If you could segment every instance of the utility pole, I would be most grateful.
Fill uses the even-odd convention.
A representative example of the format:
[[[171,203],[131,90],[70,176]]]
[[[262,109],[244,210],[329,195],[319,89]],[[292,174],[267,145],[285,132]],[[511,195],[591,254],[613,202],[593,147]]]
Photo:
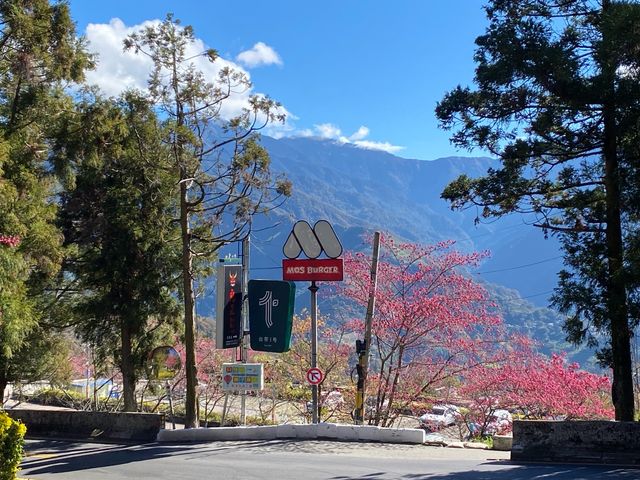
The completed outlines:
[[[368,368],[372,331],[372,322],[375,309],[375,297],[377,286],[377,272],[379,255],[380,233],[375,231],[373,241],[373,249],[370,276],[369,297],[365,321],[365,332],[364,341],[356,340],[356,352],[358,355],[358,363],[356,367],[358,376],[356,396],[356,407],[354,411],[354,423],[357,425],[362,425],[364,421],[364,417],[366,402],[366,380],[368,372]]]

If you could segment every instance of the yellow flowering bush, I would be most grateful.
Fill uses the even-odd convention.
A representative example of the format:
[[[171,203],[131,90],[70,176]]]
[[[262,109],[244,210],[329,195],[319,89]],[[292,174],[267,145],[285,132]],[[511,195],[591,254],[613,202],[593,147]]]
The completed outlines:
[[[22,422],[14,420],[4,412],[0,410],[0,480],[15,480],[23,454],[24,436],[26,432],[26,427]]]

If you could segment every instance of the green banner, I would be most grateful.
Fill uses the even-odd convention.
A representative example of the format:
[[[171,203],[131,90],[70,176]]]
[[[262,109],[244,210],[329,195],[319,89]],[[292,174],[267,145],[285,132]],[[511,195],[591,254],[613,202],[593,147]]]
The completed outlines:
[[[250,280],[248,288],[249,310],[250,344],[252,350],[283,353],[290,349],[295,295],[295,286],[294,282],[265,280]]]

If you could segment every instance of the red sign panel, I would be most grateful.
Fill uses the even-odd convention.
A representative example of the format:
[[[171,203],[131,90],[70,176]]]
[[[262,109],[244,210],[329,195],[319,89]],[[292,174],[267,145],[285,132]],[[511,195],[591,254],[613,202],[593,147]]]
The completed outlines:
[[[283,269],[283,280],[290,281],[343,281],[343,261],[340,257],[335,259],[283,259],[282,263]]]

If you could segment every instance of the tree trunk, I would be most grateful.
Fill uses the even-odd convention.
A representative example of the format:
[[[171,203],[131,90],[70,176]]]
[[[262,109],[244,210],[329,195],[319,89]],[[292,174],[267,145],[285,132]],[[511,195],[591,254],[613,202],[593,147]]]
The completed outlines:
[[[123,379],[123,391],[124,411],[129,412],[134,412],[138,409],[135,397],[136,378],[135,373],[135,368],[132,353],[132,344],[130,323],[125,319],[121,319],[121,363],[120,368]]]
[[[187,183],[183,180],[180,185],[180,216],[182,247],[182,269],[184,302],[185,342],[186,397],[185,403],[185,428],[197,428],[199,425],[196,389],[197,385],[197,373],[195,357],[195,298],[193,282],[192,261],[187,191]],[[181,177],[186,178],[186,174],[181,174]]]
[[[8,384],[8,380],[5,373],[3,369],[0,369],[0,409],[2,407],[6,388]]]
[[[624,273],[624,250],[621,223],[621,216],[617,135],[616,114],[616,92],[615,87],[617,64],[608,59],[602,66],[602,74],[607,86],[603,108],[603,142],[604,180],[606,191],[606,244],[608,268],[607,291],[607,310],[609,315],[613,374],[612,391],[612,398],[615,410],[615,418],[619,421],[634,421],[634,399],[630,340],[631,336],[628,318],[627,291]],[[602,14],[605,19],[610,6],[610,0],[603,0]],[[603,33],[603,43],[605,50],[611,42],[605,29]]]
[[[615,136],[607,133],[607,124],[616,121],[607,114],[607,108],[605,108],[605,150],[604,154],[605,170],[607,222],[606,227],[606,240],[608,267],[609,272],[607,287],[607,309],[609,314],[613,373],[612,398],[615,409],[615,419],[621,421],[634,421],[634,399],[630,342],[631,336],[628,320],[627,293],[624,275],[623,246],[621,225],[620,198],[618,180],[619,171],[616,151]]]

